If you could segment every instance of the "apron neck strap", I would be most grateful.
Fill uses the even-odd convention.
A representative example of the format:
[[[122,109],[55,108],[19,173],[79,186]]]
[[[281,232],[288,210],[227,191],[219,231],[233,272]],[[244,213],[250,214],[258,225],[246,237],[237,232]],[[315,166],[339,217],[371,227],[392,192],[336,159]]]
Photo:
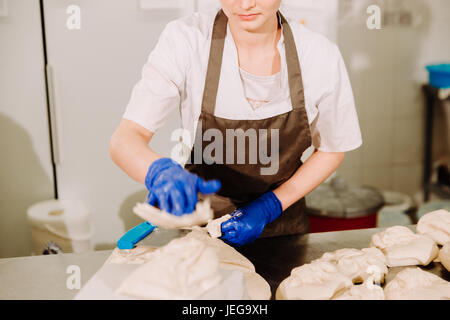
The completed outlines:
[[[227,30],[227,26],[228,18],[221,8],[216,16],[213,27],[212,35],[209,58],[205,83],[202,102],[202,112],[208,113],[214,115],[223,57],[224,47]],[[305,104],[300,64],[294,38],[290,27],[287,21],[282,14],[278,11],[277,15],[279,15],[283,30],[286,55],[286,60],[288,72],[288,79],[290,90],[291,101],[294,109],[301,109]]]

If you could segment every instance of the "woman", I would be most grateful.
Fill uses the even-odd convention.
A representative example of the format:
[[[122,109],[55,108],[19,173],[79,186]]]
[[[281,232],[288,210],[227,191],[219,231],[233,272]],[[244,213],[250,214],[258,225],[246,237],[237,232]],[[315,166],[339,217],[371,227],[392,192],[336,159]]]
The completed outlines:
[[[288,22],[278,10],[281,0],[220,0],[222,9],[214,14],[197,14],[168,23],[143,69],[142,78],[135,87],[121,123],[111,140],[111,156],[114,162],[135,180],[145,184],[149,192],[147,202],[176,215],[192,213],[199,199],[211,194],[215,218],[231,213],[231,218],[221,224],[222,240],[239,247],[263,236],[269,236],[304,233],[308,231],[304,197],[334,172],[343,160],[345,152],[356,149],[362,142],[352,91],[342,57],[336,45],[294,21]],[[183,126],[195,140],[190,157],[184,168],[176,162],[155,153],[147,146],[155,131],[162,126],[165,118],[176,107],[180,107]],[[312,144],[316,150],[304,164],[300,160],[303,153]],[[262,156],[267,145],[271,146],[271,170],[267,170],[267,152]],[[244,142],[247,137],[249,144],[229,143],[230,137]],[[214,153],[207,143],[214,139]],[[260,159],[254,157],[258,148]]]

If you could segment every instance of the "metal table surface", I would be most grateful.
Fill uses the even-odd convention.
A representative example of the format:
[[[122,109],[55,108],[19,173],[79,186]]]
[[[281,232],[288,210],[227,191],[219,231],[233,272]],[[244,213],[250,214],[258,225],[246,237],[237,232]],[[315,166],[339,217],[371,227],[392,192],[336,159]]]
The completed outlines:
[[[0,299],[72,299],[78,291],[77,289],[67,289],[66,282],[69,276],[67,270],[70,265],[80,266],[81,276],[81,284],[84,285],[102,265],[110,254],[112,250],[104,250],[80,254],[64,254],[0,259]],[[343,248],[354,248],[361,249],[369,246],[370,239],[373,234],[384,229],[363,229],[359,230],[342,231],[259,239],[250,245],[238,249],[253,262],[258,273],[268,281],[271,287],[273,296],[279,283],[290,274],[291,269],[320,257],[323,253]],[[143,244],[157,247],[163,245],[172,239],[183,234],[182,231],[162,231],[151,235],[143,241]],[[440,263],[432,263],[428,266],[422,268],[450,281],[450,273],[443,268]],[[387,278],[388,282],[403,268],[390,268]],[[415,230],[415,226],[410,226],[411,230]]]

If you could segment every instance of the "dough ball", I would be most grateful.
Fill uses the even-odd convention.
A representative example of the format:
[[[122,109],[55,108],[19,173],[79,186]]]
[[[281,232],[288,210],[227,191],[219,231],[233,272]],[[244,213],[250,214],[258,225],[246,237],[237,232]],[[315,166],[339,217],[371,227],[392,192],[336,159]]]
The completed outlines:
[[[442,265],[450,272],[450,242],[447,242],[441,249],[439,253],[439,259]]]
[[[210,199],[208,197],[203,201],[198,201],[194,212],[177,216],[161,210],[147,203],[137,203],[133,210],[136,215],[160,228],[167,229],[173,229],[190,228],[190,227],[203,225],[209,222],[213,217],[213,211],[210,205]]]
[[[387,266],[392,267],[418,265],[427,265],[437,257],[439,250],[435,242],[430,237],[412,232],[409,228],[402,226],[394,226],[387,229],[372,236],[370,246],[378,248],[382,251],[386,258]]]
[[[391,280],[386,286],[384,290],[385,294],[387,300],[440,300],[444,299],[446,300],[450,299],[450,282],[447,281],[431,273],[424,271],[417,267],[413,268],[407,268],[399,272],[394,279]]]
[[[355,283],[361,283],[370,278],[377,283],[382,283],[388,271],[386,264],[386,259],[383,253],[378,248],[365,248],[361,250],[355,249],[344,249],[340,249],[333,252],[326,252],[319,260],[330,262],[336,266],[339,272],[347,276]]]
[[[340,273],[335,265],[329,262],[317,260],[293,269],[290,276],[282,281],[279,286],[276,293],[276,300],[327,300],[332,298],[338,291],[349,288],[353,285],[352,280],[348,277]]]
[[[446,210],[442,209],[440,210],[433,211],[426,214],[420,218],[417,224],[417,233],[427,235],[439,244],[443,245],[448,242],[450,242],[450,212]]]

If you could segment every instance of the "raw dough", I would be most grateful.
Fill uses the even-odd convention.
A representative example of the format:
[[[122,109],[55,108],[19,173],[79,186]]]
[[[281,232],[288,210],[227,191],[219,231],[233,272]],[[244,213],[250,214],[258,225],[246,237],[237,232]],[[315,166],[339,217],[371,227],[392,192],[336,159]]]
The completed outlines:
[[[248,272],[255,272],[255,268],[253,264],[244,256],[231,246],[227,244],[220,239],[212,238],[206,233],[206,228],[194,227],[193,230],[183,238],[188,239],[194,238],[203,242],[209,246],[215,249],[218,255],[221,266],[231,268]]]
[[[126,264],[143,264],[147,262],[150,258],[152,253],[156,250],[156,248],[145,246],[138,246],[134,248],[127,250],[122,250],[115,248],[110,256],[105,263]]]
[[[219,269],[219,259],[215,250],[199,240],[193,239],[180,238],[173,240],[165,246],[156,250],[150,255],[150,259],[128,276],[117,290],[117,294],[146,299],[196,299],[209,290],[212,289],[221,282],[221,277]]]
[[[439,253],[439,259],[442,265],[450,272],[450,242],[449,242],[445,244],[444,244]]]
[[[340,273],[335,265],[329,262],[318,260],[316,260],[308,264],[305,264],[299,267],[292,269],[290,276],[281,282],[276,292],[276,300],[326,300],[330,299],[339,291],[345,289],[350,288],[353,284],[350,278]]]
[[[347,276],[355,283],[361,283],[365,281],[369,278],[378,283],[382,283],[388,271],[386,264],[386,259],[383,253],[378,248],[365,248],[361,250],[355,249],[340,249],[333,252],[326,252],[319,260],[330,262],[336,266],[339,272]]]
[[[437,242],[438,244],[443,245],[448,242],[450,242],[450,212],[446,210],[443,209],[439,210],[433,211],[426,214],[420,218],[417,224],[417,233],[427,235]]]
[[[206,227],[210,236],[214,238],[218,238],[222,236],[221,228],[221,224],[231,218],[231,216],[232,215],[228,214],[216,219],[210,221]]]
[[[143,219],[148,221],[157,227],[165,229],[189,228],[194,226],[203,225],[209,222],[213,217],[213,211],[210,205],[210,199],[207,198],[203,201],[197,202],[195,211],[189,214],[185,214],[178,216],[168,213],[146,203],[137,203],[133,209],[134,213]]]
[[[357,285],[350,286],[351,287],[338,292],[331,300],[385,300],[385,296],[384,291],[380,286],[376,285],[368,285],[365,283]]]
[[[271,291],[270,286],[267,281],[256,272],[244,272],[245,286],[250,300],[271,300]],[[234,268],[229,268],[232,269]]]
[[[447,281],[431,273],[424,271],[417,267],[415,268],[407,268],[399,272],[394,279],[389,282],[384,289],[386,298],[388,300],[435,300],[450,299],[450,282]]]
[[[434,240],[425,235],[414,234],[411,230],[403,226],[394,226],[372,236],[370,246],[379,248],[384,254],[389,267],[417,265],[427,265],[437,257],[439,250]]]
[[[231,246],[219,239],[210,237],[206,232],[206,228],[194,227],[192,231],[184,237],[187,239],[193,238],[202,241],[210,247],[214,248],[219,257],[220,267],[229,270],[238,270],[244,272],[245,284],[249,298],[252,300],[269,300],[271,297],[271,291],[270,286],[265,279],[261,277],[258,273],[256,273],[254,265],[244,256]]]
[[[271,292],[269,284],[258,274],[256,273],[253,265],[248,259],[233,248],[219,239],[212,238],[206,233],[206,228],[194,227],[192,231],[182,238],[173,240],[185,241],[186,243],[199,242],[203,244],[214,251],[218,258],[219,265],[220,269],[242,272],[247,298],[254,300],[269,300],[271,297]],[[134,264],[138,263],[143,264],[151,261],[156,257],[152,254],[158,249],[147,247],[139,247],[139,246],[126,252],[120,250],[116,248],[106,263],[127,263]],[[135,297],[143,297],[138,293],[133,295]],[[130,281],[139,281],[135,278]],[[147,271],[143,271],[145,276]],[[167,299],[176,299],[172,297]],[[167,268],[168,264],[163,267]],[[157,250],[165,248],[163,247]],[[145,298],[151,298],[146,296]]]

